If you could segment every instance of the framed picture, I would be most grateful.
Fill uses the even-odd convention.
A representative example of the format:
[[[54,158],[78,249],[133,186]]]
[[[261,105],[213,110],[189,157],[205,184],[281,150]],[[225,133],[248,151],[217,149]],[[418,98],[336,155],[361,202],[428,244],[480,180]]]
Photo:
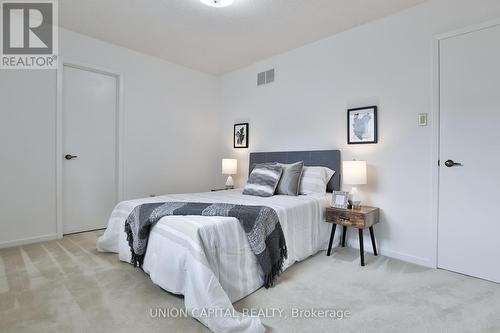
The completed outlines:
[[[348,206],[348,200],[349,192],[339,191],[334,191],[332,194],[332,201],[331,206],[337,208],[347,208]]]
[[[234,127],[234,134],[233,136],[234,148],[248,148],[249,127],[249,123],[241,123],[239,124],[235,124]]]
[[[368,106],[370,107],[357,108],[348,110],[347,123],[348,144],[372,144],[378,142],[377,123],[377,106]]]

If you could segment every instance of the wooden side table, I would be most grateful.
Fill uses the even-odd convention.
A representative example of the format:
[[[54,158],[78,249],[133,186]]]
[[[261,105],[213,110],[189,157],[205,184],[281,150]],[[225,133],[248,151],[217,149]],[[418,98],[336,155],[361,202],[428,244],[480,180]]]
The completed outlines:
[[[347,227],[354,227],[358,229],[359,238],[360,256],[361,266],[365,266],[364,257],[363,230],[369,228],[374,255],[378,256],[375,240],[373,225],[379,222],[380,211],[379,208],[366,206],[363,206],[359,209],[348,209],[328,207],[326,209],[326,223],[332,223],[332,227],[327,256],[330,256],[333,241],[337,225],[343,225],[342,247],[345,247],[345,242]]]

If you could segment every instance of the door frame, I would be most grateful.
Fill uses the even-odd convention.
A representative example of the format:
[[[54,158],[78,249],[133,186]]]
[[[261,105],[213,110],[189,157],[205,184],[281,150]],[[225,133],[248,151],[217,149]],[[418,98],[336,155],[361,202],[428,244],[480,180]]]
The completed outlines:
[[[435,257],[432,263],[433,267],[439,268],[439,264],[438,260],[439,254],[439,199],[440,191],[439,184],[441,167],[438,165],[440,158],[440,97],[441,99],[440,90],[440,48],[441,42],[447,39],[495,27],[500,25],[500,19],[496,19],[449,32],[435,35],[433,39],[433,95],[432,99],[433,103],[432,108],[433,112],[432,119],[434,125],[432,131],[432,151],[434,170],[432,174],[432,215],[435,222],[435,232],[433,236],[433,242]]]
[[[56,234],[58,239],[63,238],[63,229],[64,225],[63,216],[64,195],[63,190],[63,123],[64,109],[63,105],[64,89],[63,81],[64,75],[64,66],[110,76],[114,77],[117,83],[116,92],[116,100],[115,123],[116,127],[115,150],[115,169],[116,187],[115,192],[117,202],[122,201],[123,197],[124,184],[123,179],[123,164],[124,158],[122,140],[123,142],[123,74],[117,71],[90,64],[60,58],[57,71],[57,96],[56,119],[56,216]]]

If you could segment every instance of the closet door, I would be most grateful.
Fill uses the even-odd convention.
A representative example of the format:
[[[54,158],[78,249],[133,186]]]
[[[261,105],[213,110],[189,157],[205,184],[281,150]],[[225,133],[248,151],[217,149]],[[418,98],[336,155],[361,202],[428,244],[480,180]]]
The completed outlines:
[[[488,280],[500,282],[500,266],[498,262],[500,255],[500,210],[499,206],[500,196],[500,25],[442,40],[440,44],[440,171],[438,267],[445,269]]]
[[[65,65],[63,75],[63,197],[63,233],[65,234],[104,228],[107,224],[109,216],[117,200],[116,151],[117,89],[118,85],[116,77],[95,71]]]

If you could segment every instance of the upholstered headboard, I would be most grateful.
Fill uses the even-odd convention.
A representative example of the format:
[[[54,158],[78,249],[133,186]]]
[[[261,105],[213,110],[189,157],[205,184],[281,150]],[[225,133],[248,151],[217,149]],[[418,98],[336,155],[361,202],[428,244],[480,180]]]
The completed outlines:
[[[276,162],[288,164],[300,161],[304,161],[304,166],[325,166],[335,171],[335,174],[327,185],[327,191],[330,192],[340,190],[341,158],[340,150],[319,150],[317,151],[301,151],[279,152],[260,152],[250,153],[249,168],[249,172],[251,172],[255,164],[262,163]]]

